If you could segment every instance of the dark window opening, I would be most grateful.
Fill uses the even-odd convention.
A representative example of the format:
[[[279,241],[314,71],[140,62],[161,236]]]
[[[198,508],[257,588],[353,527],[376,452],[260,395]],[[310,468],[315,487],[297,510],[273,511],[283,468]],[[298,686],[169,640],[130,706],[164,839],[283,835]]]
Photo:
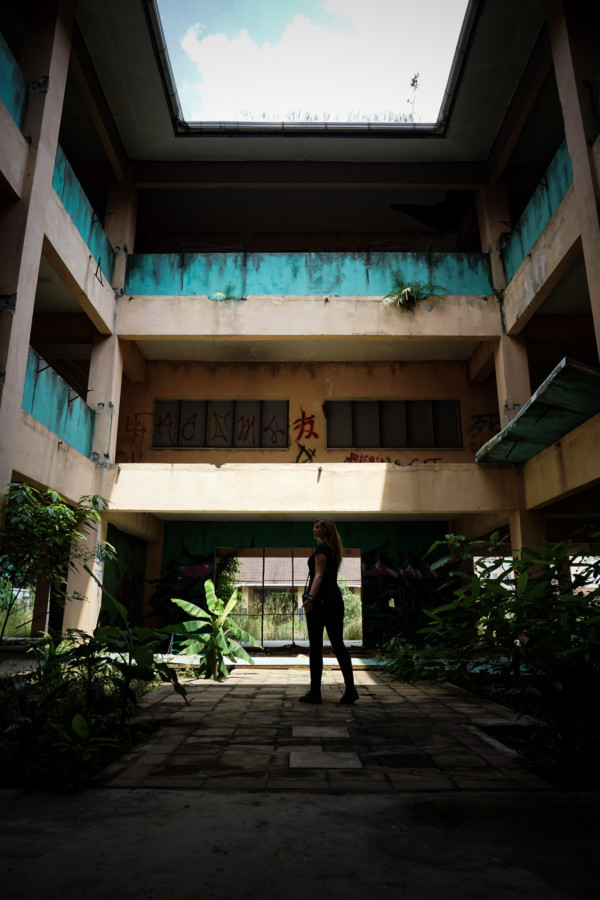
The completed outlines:
[[[328,449],[339,448],[437,448],[462,449],[459,400],[342,400],[326,402],[325,408],[327,424],[327,445]]]

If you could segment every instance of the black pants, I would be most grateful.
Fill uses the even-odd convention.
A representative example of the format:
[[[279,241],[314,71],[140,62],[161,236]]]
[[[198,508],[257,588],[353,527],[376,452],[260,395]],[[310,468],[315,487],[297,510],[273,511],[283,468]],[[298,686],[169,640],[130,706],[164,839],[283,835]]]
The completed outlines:
[[[341,598],[330,598],[316,610],[306,613],[306,618],[309,641],[309,653],[311,690],[316,693],[320,692],[323,666],[323,636],[325,628],[342,673],[346,687],[353,686],[354,682],[350,655],[343,641],[344,604]]]

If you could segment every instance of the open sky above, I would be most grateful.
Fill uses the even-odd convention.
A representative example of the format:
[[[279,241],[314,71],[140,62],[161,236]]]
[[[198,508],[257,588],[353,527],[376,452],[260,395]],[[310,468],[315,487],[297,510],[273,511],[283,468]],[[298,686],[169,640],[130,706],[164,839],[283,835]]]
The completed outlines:
[[[158,0],[158,7],[185,121],[342,122],[390,122],[412,120],[425,124],[437,121],[468,0]],[[417,74],[417,87],[410,86]]]

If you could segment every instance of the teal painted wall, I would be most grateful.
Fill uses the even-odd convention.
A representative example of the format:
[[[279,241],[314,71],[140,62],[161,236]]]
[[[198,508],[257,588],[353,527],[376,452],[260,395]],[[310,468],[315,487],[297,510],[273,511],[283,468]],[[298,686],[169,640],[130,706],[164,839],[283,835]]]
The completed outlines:
[[[163,549],[163,571],[173,562],[192,562],[195,558],[212,556],[216,547],[248,548],[253,547],[292,547],[297,546],[312,547],[314,542],[311,522],[216,521],[212,522],[165,522]],[[392,555],[424,553],[433,542],[448,532],[447,522],[385,522],[341,522],[339,529],[344,546],[351,548],[359,548],[364,551],[381,548]]]
[[[74,396],[74,392],[62,378],[37,354],[30,347],[28,358],[22,408],[61,439],[88,458],[91,450],[95,413],[81,398],[76,395],[70,404],[69,399]]]
[[[17,125],[21,130],[27,103],[27,83],[3,36],[0,33],[0,97]]]
[[[488,254],[474,253],[457,254],[447,253],[377,253],[291,253],[133,254],[128,257],[125,293],[132,295],[183,295],[187,296],[223,294],[232,299],[242,298],[250,294],[269,295],[366,295],[382,297],[393,288],[393,272],[398,272],[404,282],[420,281],[436,284],[439,293],[473,295],[488,295],[492,293]]]
[[[565,141],[563,141],[546,172],[518,222],[515,226],[503,254],[507,282],[510,281],[550,220],[572,183],[573,173],[571,161]]]
[[[58,145],[52,184],[79,233],[87,245],[96,263],[100,260],[100,268],[106,280],[111,280],[114,258],[114,252],[107,238],[101,223],[95,216],[94,211],[61,148]]]

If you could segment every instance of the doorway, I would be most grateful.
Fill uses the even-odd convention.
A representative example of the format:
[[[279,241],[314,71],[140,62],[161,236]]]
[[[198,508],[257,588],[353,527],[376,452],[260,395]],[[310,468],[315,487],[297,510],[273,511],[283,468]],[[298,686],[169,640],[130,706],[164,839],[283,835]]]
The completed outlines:
[[[309,647],[302,599],[307,580],[307,559],[313,551],[313,547],[275,548],[221,548],[216,549],[215,568],[217,583],[223,584],[222,593],[223,599],[227,599],[235,588],[242,593],[233,614],[234,621],[266,647],[294,645]],[[344,556],[338,577],[345,603],[344,642],[354,646],[362,646],[361,557],[360,550],[344,548]],[[325,634],[325,645],[329,644]]]

